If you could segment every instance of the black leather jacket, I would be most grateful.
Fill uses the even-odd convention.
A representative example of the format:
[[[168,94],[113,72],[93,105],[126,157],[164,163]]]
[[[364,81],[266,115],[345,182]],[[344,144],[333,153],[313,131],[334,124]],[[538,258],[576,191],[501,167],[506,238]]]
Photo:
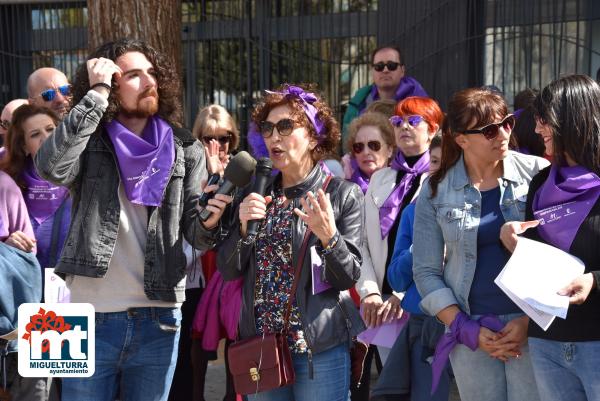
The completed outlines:
[[[321,244],[315,235],[311,235],[308,245],[296,294],[296,302],[299,309],[305,337],[309,350],[313,353],[319,353],[345,342],[365,329],[364,324],[347,290],[355,284],[359,277],[362,260],[361,251],[363,240],[364,204],[363,195],[358,186],[345,180],[334,177],[329,184],[326,192],[330,194],[337,228],[341,237],[330,253],[322,257],[325,264],[325,279],[333,287],[316,295],[312,295],[312,285],[310,248],[316,245],[318,250]],[[256,269],[255,246],[242,244],[239,230],[238,204],[234,206],[233,220],[228,238],[219,247],[217,266],[226,281],[244,276],[242,308],[239,326],[239,332],[242,339],[257,335],[254,312],[254,294]],[[286,198],[292,201],[295,207],[302,208],[299,200],[309,191],[315,192],[322,187],[325,176],[318,164],[301,184],[283,190]],[[298,217],[294,215],[292,236],[293,246],[292,256],[293,264],[296,265],[306,226]],[[272,195],[280,190],[281,175],[277,175],[270,183],[266,193]]]

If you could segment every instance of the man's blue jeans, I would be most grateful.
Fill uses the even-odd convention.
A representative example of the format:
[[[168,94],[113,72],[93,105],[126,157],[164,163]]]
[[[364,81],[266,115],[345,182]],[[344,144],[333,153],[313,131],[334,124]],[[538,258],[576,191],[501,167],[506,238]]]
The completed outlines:
[[[530,337],[529,342],[531,358],[536,379],[542,401],[577,401],[600,400],[600,341],[576,342],[562,342]]]
[[[292,354],[293,363],[296,379],[293,385],[248,396],[248,401],[347,401],[349,397],[350,377],[350,360],[348,344],[344,343],[313,356],[314,379],[309,379],[308,373],[308,360],[306,354]]]
[[[181,321],[181,310],[177,308],[134,308],[124,312],[104,313],[96,313],[96,363],[94,376],[87,378],[64,378],[62,388],[62,401],[114,401],[117,397],[122,401],[161,401],[167,399],[176,363]]]

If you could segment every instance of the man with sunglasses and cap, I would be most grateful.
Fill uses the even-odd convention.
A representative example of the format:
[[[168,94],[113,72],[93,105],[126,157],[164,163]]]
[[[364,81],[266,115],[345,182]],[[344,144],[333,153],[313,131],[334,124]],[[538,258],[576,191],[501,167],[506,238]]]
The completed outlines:
[[[401,56],[401,52],[396,46],[389,45],[379,47],[372,52],[371,59],[371,69],[373,84],[362,87],[357,91],[349,102],[343,120],[343,143],[346,143],[347,135],[347,128],[352,120],[362,114],[371,103],[378,100],[392,99],[398,102],[407,97],[414,96],[428,97],[427,93],[416,79],[405,75],[405,66]]]
[[[37,106],[50,108],[62,118],[69,111],[71,96],[71,87],[67,78],[64,73],[54,68],[45,67],[35,70],[29,77],[27,83],[27,89],[30,104]]]

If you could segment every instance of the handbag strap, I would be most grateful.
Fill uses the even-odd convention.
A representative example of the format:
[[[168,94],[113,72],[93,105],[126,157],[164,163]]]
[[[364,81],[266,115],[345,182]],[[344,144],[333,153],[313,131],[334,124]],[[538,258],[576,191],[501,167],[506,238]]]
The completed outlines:
[[[294,277],[292,287],[287,301],[286,308],[284,315],[284,322],[283,333],[287,333],[289,330],[289,318],[291,314],[293,300],[294,300],[304,261],[304,260],[308,246],[309,239],[312,232],[311,230],[307,228],[305,233],[298,258],[298,261],[296,269],[294,269]],[[324,181],[323,186],[323,191],[325,192],[330,182],[332,177],[331,175],[327,175]]]

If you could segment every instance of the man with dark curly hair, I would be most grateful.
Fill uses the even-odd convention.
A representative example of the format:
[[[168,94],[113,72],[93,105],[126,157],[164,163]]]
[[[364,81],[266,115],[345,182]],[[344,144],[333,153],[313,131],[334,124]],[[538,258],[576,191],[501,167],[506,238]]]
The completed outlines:
[[[214,214],[202,223],[197,208],[202,182],[207,176],[204,149],[189,131],[179,127],[182,107],[178,98],[179,78],[164,56],[145,43],[137,40],[123,39],[99,47],[79,69],[74,84],[74,107],[38,152],[35,159],[40,176],[69,188],[73,196],[72,222],[56,272],[66,276],[72,302],[87,302],[94,305],[96,312],[96,362],[94,375],[89,378],[68,378],[63,381],[63,400],[109,400],[118,397],[123,400],[166,400],[175,368],[181,320],[180,306],[184,300],[186,263],[182,242],[184,238],[197,249],[209,249],[217,239],[219,219],[230,197],[216,194],[207,207]]]

